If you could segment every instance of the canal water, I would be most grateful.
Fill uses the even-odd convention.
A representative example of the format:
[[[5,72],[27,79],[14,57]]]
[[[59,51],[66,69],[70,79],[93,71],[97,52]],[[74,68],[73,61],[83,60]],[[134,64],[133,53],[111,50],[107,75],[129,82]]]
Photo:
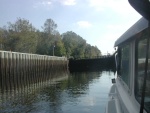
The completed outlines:
[[[98,72],[91,72],[69,73],[63,73],[61,77],[58,77],[58,78],[51,81],[47,80],[47,81],[37,83],[28,85],[14,90],[8,90],[2,91],[0,88],[0,113],[11,113],[9,112],[20,113],[28,112],[33,113],[104,113],[105,111],[106,104],[108,100],[108,93],[111,86],[112,85],[111,80],[114,76],[114,72],[110,71],[100,71]]]

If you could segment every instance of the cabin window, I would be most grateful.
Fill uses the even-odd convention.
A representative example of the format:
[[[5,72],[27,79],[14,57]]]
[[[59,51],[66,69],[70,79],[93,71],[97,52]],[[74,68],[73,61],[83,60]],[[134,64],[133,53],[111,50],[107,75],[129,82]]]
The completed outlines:
[[[126,45],[122,47],[120,51],[121,53],[121,58],[120,73],[121,77],[124,82],[129,86],[129,82],[130,78],[129,80],[130,75],[129,77],[130,71],[130,44],[126,44]]]
[[[136,44],[137,44],[136,47],[136,53],[135,57],[136,55],[135,64],[136,68],[135,83],[135,95],[136,99],[140,102],[139,103],[141,102],[142,92],[143,85],[144,79],[145,70],[146,58],[147,42],[148,35],[145,32],[142,37],[143,37],[143,38],[137,41]],[[145,95],[145,99],[144,104],[145,108],[149,113],[150,111],[150,48],[148,53],[149,53],[148,65],[147,76],[146,82]]]

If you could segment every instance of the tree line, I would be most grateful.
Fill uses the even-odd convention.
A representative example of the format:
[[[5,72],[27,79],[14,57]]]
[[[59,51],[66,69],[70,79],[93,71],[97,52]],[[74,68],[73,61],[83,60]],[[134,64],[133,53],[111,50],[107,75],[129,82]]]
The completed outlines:
[[[14,23],[8,22],[6,26],[0,27],[0,50],[11,51],[16,52],[31,53],[36,54],[47,55],[54,56],[52,55],[59,56],[67,56],[68,58],[72,57],[76,58],[77,57],[92,57],[99,56],[101,55],[101,51],[95,46],[89,45],[91,44],[86,43],[86,40],[72,31],[68,31],[62,34],[60,34],[57,30],[57,24],[51,19],[47,19],[44,23],[41,31],[35,28],[28,20],[21,18],[17,18],[17,19]]]

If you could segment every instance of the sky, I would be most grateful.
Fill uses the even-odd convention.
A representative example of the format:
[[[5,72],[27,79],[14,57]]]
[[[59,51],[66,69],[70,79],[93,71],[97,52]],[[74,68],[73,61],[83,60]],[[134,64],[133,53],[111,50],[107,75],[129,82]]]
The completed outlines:
[[[50,18],[55,21],[56,24],[58,25],[57,30],[58,30],[60,34],[64,33],[68,31],[72,31],[79,35],[84,39],[90,44],[99,48],[103,55],[109,53],[113,53],[114,51],[114,44],[117,39],[128,29],[137,21],[141,18],[140,14],[139,14],[132,8],[128,2],[128,0],[0,0],[0,27],[6,26],[8,21],[9,22],[14,23],[19,17],[22,18],[29,20],[30,24],[31,22],[34,27],[42,31],[41,26],[43,26],[45,21]]]

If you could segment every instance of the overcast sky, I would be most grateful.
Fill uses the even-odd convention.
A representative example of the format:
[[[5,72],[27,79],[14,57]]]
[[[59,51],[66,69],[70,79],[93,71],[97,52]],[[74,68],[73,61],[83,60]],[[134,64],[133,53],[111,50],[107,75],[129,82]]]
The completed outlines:
[[[99,48],[103,54],[108,53],[106,52],[112,53],[114,49],[113,47],[114,45],[115,40],[118,38],[130,27],[138,20],[142,17],[132,8],[128,2],[128,0],[0,0],[0,27],[2,27],[8,23],[6,22],[10,22],[14,23],[17,19],[19,17],[24,18],[28,20],[37,28],[41,30],[41,26],[43,26],[44,22],[49,18],[53,19],[58,26],[57,30],[62,34],[63,33],[67,31],[72,31],[79,35],[83,38],[90,44]]]

